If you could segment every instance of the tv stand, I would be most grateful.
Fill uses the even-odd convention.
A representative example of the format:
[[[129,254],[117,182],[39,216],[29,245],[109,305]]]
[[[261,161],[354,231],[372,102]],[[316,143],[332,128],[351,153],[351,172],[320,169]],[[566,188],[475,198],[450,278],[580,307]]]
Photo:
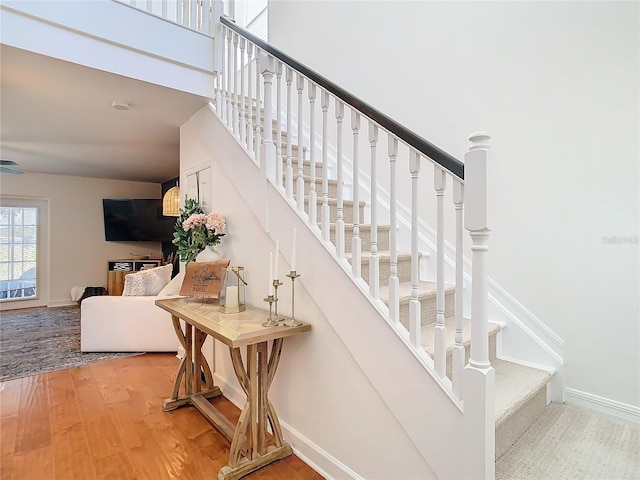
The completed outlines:
[[[131,259],[123,259],[121,260],[110,260],[108,263],[108,279],[107,286],[108,294],[114,296],[118,296],[122,295],[124,284],[124,280],[126,275],[145,269],[157,267],[162,265],[162,259],[156,259],[135,260]]]

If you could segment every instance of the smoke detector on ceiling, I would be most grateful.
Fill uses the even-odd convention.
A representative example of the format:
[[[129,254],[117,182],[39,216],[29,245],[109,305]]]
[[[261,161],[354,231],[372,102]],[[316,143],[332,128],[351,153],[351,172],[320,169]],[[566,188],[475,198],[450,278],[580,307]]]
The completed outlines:
[[[112,100],[112,107],[118,110],[129,110],[130,108],[130,104],[126,102],[118,101],[114,100],[113,102]]]

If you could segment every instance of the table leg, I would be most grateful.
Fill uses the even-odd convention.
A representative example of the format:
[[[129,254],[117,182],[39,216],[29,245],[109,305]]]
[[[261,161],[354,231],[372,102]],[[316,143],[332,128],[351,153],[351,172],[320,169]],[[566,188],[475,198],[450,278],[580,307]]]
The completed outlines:
[[[222,394],[220,388],[214,385],[212,373],[207,361],[202,352],[202,347],[206,338],[207,334],[186,323],[183,331],[179,317],[172,316],[173,327],[179,341],[186,353],[181,360],[173,385],[172,396],[163,402],[163,411],[169,411],[187,404],[193,404],[192,397],[196,395],[206,398],[218,397]],[[205,376],[205,389],[202,388],[201,377],[201,370]],[[184,396],[180,396],[180,388],[184,378]]]
[[[243,363],[239,347],[230,349],[232,362],[237,378],[248,398],[242,411],[231,442],[229,464],[221,469],[218,475],[218,480],[235,480],[276,460],[284,458],[292,453],[291,446],[283,440],[281,428],[275,410],[268,399],[268,393],[279,361],[282,345],[282,339],[278,339],[273,342],[271,353],[269,357],[267,342],[247,346],[246,367]],[[274,444],[267,446],[267,421],[272,425]]]

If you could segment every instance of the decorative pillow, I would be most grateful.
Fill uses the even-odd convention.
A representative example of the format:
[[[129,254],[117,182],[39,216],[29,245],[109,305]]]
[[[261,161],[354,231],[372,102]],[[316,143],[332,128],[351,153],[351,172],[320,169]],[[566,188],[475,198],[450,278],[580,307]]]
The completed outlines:
[[[168,264],[163,266],[141,271],[131,274],[125,276],[124,288],[122,296],[156,296],[170,281],[173,268],[173,264]]]
[[[183,281],[185,276],[185,272],[183,271],[177,274],[158,294],[158,296],[165,296],[178,295]]]

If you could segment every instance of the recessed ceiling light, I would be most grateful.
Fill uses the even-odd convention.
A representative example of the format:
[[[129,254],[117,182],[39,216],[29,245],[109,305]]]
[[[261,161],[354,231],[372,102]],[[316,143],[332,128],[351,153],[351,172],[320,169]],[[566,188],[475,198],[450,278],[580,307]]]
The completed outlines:
[[[112,107],[118,110],[129,110],[130,108],[130,104],[125,102],[117,101],[113,100],[115,101],[112,101]]]

